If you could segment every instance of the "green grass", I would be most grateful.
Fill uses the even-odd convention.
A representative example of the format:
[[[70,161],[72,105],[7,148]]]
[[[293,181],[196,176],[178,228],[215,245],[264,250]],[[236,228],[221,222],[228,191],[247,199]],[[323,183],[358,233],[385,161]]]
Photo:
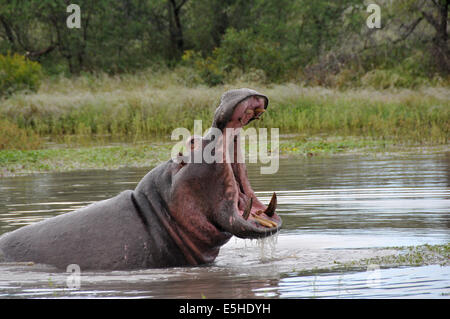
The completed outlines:
[[[393,140],[399,142],[447,144],[450,131],[450,105],[449,100],[423,95],[409,91],[390,92],[364,91],[350,91],[342,92],[316,89],[292,99],[276,101],[274,107],[265,115],[264,124],[270,127],[280,127],[281,132],[300,132],[306,134],[315,135],[319,134],[349,136],[359,136],[384,140]]]
[[[172,130],[184,126],[192,131],[194,120],[203,120],[204,131],[210,126],[214,112],[220,101],[220,97],[226,90],[239,87],[251,87],[267,95],[270,100],[269,108],[260,121],[254,121],[249,125],[254,127],[279,128],[280,135],[292,137],[282,139],[280,146],[280,155],[326,155],[360,151],[367,152],[393,150],[400,146],[447,146],[450,133],[450,90],[446,87],[420,87],[415,90],[402,89],[376,90],[362,88],[342,91],[317,87],[306,87],[296,84],[267,84],[239,82],[213,87],[197,85],[189,86],[185,79],[175,72],[159,74],[144,72],[135,75],[126,74],[121,76],[91,75],[69,78],[46,78],[37,92],[27,94],[19,93],[0,99],[0,175],[9,175],[35,172],[98,168],[110,169],[125,166],[143,166],[169,159],[171,143],[165,144],[157,143],[137,144],[138,141],[169,141]],[[50,148],[55,143],[65,145],[56,149]],[[125,142],[119,146],[112,142]]]
[[[368,138],[342,137],[331,136],[326,137],[322,136],[323,137],[302,137],[292,138],[280,141],[280,155],[299,155],[312,156],[325,154],[325,155],[355,152],[367,152],[392,150],[395,145],[393,141],[387,140],[377,140]]]
[[[30,129],[26,129],[20,128],[14,123],[8,122],[10,121],[0,119],[0,150],[5,149],[35,149],[41,147],[42,140],[39,135],[35,133]]]
[[[149,74],[144,73],[136,75],[125,75],[120,77],[98,76],[85,76],[69,79],[45,80],[38,92],[29,94],[20,93],[0,101],[0,120],[7,126],[16,126],[32,137],[49,138],[54,141],[65,142],[68,137],[75,136],[94,141],[105,136],[133,141],[158,137],[169,138],[173,129],[180,127],[192,129],[194,120],[203,120],[204,130],[210,125],[214,112],[224,91],[238,87],[251,87],[268,95],[270,99],[270,107],[262,120],[251,124],[257,127],[278,127],[281,134],[293,133],[314,136],[353,136],[368,139],[418,144],[447,144],[450,133],[450,90],[445,87],[423,87],[416,90],[394,89],[378,91],[371,89],[362,89],[342,91],[317,87],[303,87],[297,84],[263,85],[256,83],[235,83],[211,88],[203,86],[187,87],[184,82],[179,82],[176,75],[159,75],[154,78]],[[0,143],[0,149],[13,149],[20,143]],[[24,149],[46,147],[41,143],[32,143]],[[0,141],[5,133],[0,126]]]
[[[132,144],[122,143],[117,143],[106,145],[97,145],[90,140],[82,141],[86,145],[80,146],[80,141],[74,138],[74,144],[70,146],[64,145],[59,145],[55,148],[48,148],[33,150],[0,150],[0,176],[11,176],[47,172],[59,172],[89,169],[118,169],[122,167],[147,167],[154,166],[169,159],[172,147],[179,141],[149,141]],[[417,153],[417,149],[394,144],[390,141],[367,139],[352,137],[316,137],[310,138],[298,137],[282,138],[279,146],[280,156],[332,156],[338,154],[377,154],[381,152],[393,153],[413,151]],[[431,151],[442,151],[443,147],[432,148],[425,148]],[[248,142],[245,148],[248,154]]]
[[[6,150],[0,151],[0,176],[11,176],[20,174],[24,174],[44,172],[58,172],[88,169],[117,169],[121,167],[127,167],[154,166],[161,162],[169,159],[170,153],[171,145],[167,144],[154,144],[152,145],[127,145],[103,147],[65,148],[33,150]]]

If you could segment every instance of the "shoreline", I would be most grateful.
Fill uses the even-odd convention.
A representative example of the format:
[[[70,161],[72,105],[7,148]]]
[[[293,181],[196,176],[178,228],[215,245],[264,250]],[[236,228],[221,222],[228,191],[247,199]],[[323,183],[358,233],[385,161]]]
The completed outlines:
[[[83,170],[115,170],[127,167],[135,168],[142,167],[153,167],[169,159],[171,149],[177,141],[159,140],[154,142],[142,141],[135,143],[117,143],[102,145],[74,145],[67,147],[63,145],[58,145],[47,148],[35,150],[0,150],[0,178],[30,175],[42,173],[53,173]],[[440,145],[408,145],[386,140],[369,139],[362,137],[328,137],[294,138],[290,137],[280,139],[279,152],[281,158],[297,158],[344,156],[397,156],[422,153],[424,154],[450,152],[450,145],[446,144]]]

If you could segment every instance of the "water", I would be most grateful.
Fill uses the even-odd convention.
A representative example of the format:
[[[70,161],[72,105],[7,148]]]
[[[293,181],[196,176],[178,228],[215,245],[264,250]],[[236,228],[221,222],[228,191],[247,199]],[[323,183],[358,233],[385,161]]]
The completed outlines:
[[[135,271],[81,272],[80,289],[70,288],[70,274],[44,265],[0,264],[0,297],[51,298],[57,297],[172,298],[423,298],[450,298],[450,267],[435,265],[416,267],[378,268],[376,264],[366,269],[332,270],[333,265],[365,258],[395,254],[393,247],[415,245],[448,243],[450,238],[450,153],[439,153],[398,156],[343,156],[327,158],[280,159],[280,171],[274,175],[259,175],[259,166],[249,166],[250,181],[259,198],[267,204],[273,191],[277,192],[278,212],[283,219],[283,228],[277,236],[264,241],[252,241],[233,238],[222,249],[214,264],[200,267],[149,269]],[[5,178],[0,180],[0,234],[34,222],[73,210],[93,202],[111,197],[126,189],[133,189],[149,169],[123,169],[115,171],[86,171]]]

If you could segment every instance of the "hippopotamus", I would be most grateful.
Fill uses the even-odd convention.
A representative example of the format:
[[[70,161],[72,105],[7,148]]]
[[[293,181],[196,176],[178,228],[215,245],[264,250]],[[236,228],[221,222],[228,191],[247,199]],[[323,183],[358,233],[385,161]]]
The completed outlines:
[[[251,89],[242,88],[225,92],[215,113],[211,128],[221,132],[232,127],[234,136],[230,138],[216,134],[214,138],[202,137],[192,138],[185,152],[159,165],[146,174],[134,190],[126,190],[114,197],[91,204],[83,208],[19,228],[0,237],[0,262],[31,262],[50,265],[63,269],[72,264],[76,264],[83,270],[120,270],[198,265],[212,263],[218,255],[220,249],[233,235],[242,238],[263,238],[274,234],[280,230],[282,222],[276,211],[276,193],[267,206],[258,199],[250,186],[245,163],[233,160],[226,156],[241,128],[250,122],[261,117],[268,107],[268,97]],[[204,161],[197,162],[188,160],[208,144],[225,160],[216,162]]]

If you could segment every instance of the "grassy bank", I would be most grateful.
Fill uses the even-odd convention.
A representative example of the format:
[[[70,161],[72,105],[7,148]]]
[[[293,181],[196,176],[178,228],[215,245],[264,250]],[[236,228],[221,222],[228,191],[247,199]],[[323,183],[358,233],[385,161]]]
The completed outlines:
[[[0,176],[10,176],[46,172],[60,172],[87,169],[117,169],[123,167],[133,167],[154,166],[170,158],[170,151],[171,145],[162,143],[161,144],[145,145],[123,145],[103,147],[59,148],[32,150],[6,150],[0,151]]]
[[[170,159],[171,150],[177,141],[153,142],[130,144],[117,144],[102,146],[89,144],[67,147],[60,145],[51,148],[34,150],[0,150],[0,177],[50,172],[60,172],[90,169],[118,169],[124,167],[151,167]],[[301,157],[347,155],[351,154],[366,155],[385,153],[395,153],[448,151],[448,147],[443,145],[432,147],[413,147],[396,144],[392,141],[356,138],[352,137],[313,137],[309,138],[298,136],[280,139],[279,154],[282,157],[300,156]],[[248,155],[248,143],[245,148]]]
[[[20,93],[0,101],[0,120],[2,124],[0,134],[0,149],[33,149],[46,147],[43,143],[35,142],[39,138],[49,137],[53,141],[66,142],[75,136],[95,141],[105,136],[133,141],[158,137],[168,138],[174,128],[181,127],[192,129],[194,120],[204,120],[204,130],[210,125],[214,111],[218,104],[221,94],[228,89],[238,87],[251,87],[268,95],[270,99],[270,107],[263,120],[250,125],[272,128],[277,126],[282,134],[327,135],[351,136],[418,144],[447,144],[450,131],[450,90],[446,88],[423,88],[413,91],[408,89],[379,91],[364,89],[340,91],[316,87],[303,87],[295,84],[265,85],[254,83],[238,83],[210,88],[201,86],[189,87],[175,74],[157,75],[143,73],[136,75],[127,75],[119,77],[99,76],[84,76],[72,79],[47,80],[36,93],[27,94]],[[8,130],[21,133],[6,137]]]
[[[176,127],[186,127],[192,131],[194,120],[203,120],[203,130],[209,127],[215,110],[224,91],[238,87],[250,87],[269,95],[270,107],[261,121],[253,121],[250,126],[271,128],[277,127],[284,138],[280,146],[280,155],[296,155],[307,156],[365,151],[396,151],[398,147],[413,146],[447,146],[450,133],[450,90],[445,87],[423,87],[413,91],[408,89],[377,91],[369,88],[343,91],[318,87],[305,87],[291,83],[281,84],[267,84],[240,82],[214,87],[198,86],[190,87],[189,78],[174,72],[166,73],[143,72],[138,74],[113,77],[104,75],[87,75],[71,78],[47,78],[36,93],[19,93],[0,99],[0,174],[4,176],[24,173],[96,168],[114,169],[123,166],[151,166],[170,157],[170,134]],[[55,142],[60,147],[54,148]],[[124,142],[118,146],[117,141]]]

